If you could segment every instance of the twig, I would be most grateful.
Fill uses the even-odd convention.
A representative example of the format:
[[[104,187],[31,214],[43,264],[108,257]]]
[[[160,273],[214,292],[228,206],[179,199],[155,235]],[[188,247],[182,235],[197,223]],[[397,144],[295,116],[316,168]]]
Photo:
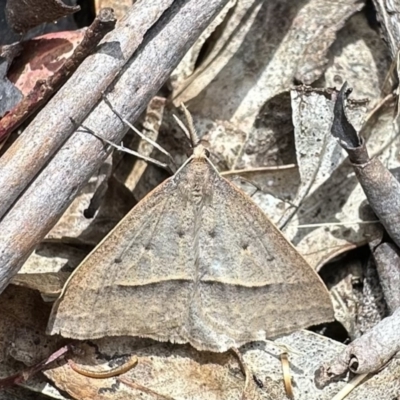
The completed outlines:
[[[103,8],[99,13],[91,25],[86,31],[82,41],[77,47],[72,55],[60,68],[57,72],[46,80],[39,80],[27,96],[3,118],[0,121],[0,142],[10,133],[19,126],[31,115],[46,103],[54,92],[55,93],[77,68],[82,62],[95,48],[104,36],[115,27],[116,20],[111,8]]]
[[[11,279],[18,271],[35,246],[42,240],[90,177],[99,167],[108,154],[103,144],[91,134],[79,132],[71,136],[62,148],[48,163],[46,167],[23,194],[0,223],[0,291],[4,289]],[[113,105],[127,119],[133,121],[141,114],[150,99],[165,82],[180,60],[205,28],[228,0],[177,0],[168,10],[148,34],[141,48],[129,62],[108,96]],[[114,143],[120,142],[127,128],[102,100],[84,122],[85,126]],[[23,169],[16,168],[12,183],[4,180],[0,172],[0,186],[3,190],[3,196],[16,186],[16,181]],[[28,158],[33,161],[42,156],[42,152],[36,152]],[[74,124],[67,118],[62,124],[70,129]],[[147,10],[151,10],[155,1],[145,2]],[[49,131],[45,138],[50,142],[54,132]],[[84,102],[85,96],[91,89],[79,94]],[[126,36],[131,37],[128,30],[123,23]],[[10,172],[17,166],[13,163],[13,168],[4,167]],[[73,118],[78,123],[82,123],[79,119]],[[43,145],[42,150],[49,148]],[[37,142],[31,138],[31,142]]]
[[[288,353],[285,352],[280,355],[281,363],[283,378],[284,386],[286,395],[289,399],[293,400],[294,398],[292,383],[290,370],[290,366],[288,357]]]
[[[37,373],[41,371],[54,361],[64,356],[71,349],[69,345],[66,345],[61,348],[49,356],[49,357],[33,366],[26,369],[14,375],[4,378],[0,379],[0,389],[2,389],[19,384],[20,384],[25,382]]]
[[[72,370],[84,376],[96,379],[103,379],[117,376],[125,373],[136,366],[138,362],[138,358],[134,355],[130,355],[132,356],[122,364],[114,367],[107,370],[101,370],[89,369],[78,364],[71,359],[68,360],[68,363]]]
[[[38,173],[49,161],[54,154],[66,141],[76,129],[75,125],[70,121],[71,116],[79,125],[101,98],[102,94],[112,82],[142,42],[145,34],[174,0],[154,0],[150,3],[146,0],[136,1],[130,11],[117,27],[104,38],[98,47],[98,51],[86,58],[67,82],[55,95],[11,147],[0,159],[0,218],[4,215],[17,198],[26,188]]]
[[[357,376],[356,376],[341,389],[331,400],[342,400],[353,390],[360,384],[362,383],[369,374],[362,374]]]
[[[386,242],[379,245],[374,249],[372,249],[372,254],[374,258],[380,282],[385,299],[390,312],[391,313],[400,307],[400,252],[398,248],[391,243],[386,243]]]

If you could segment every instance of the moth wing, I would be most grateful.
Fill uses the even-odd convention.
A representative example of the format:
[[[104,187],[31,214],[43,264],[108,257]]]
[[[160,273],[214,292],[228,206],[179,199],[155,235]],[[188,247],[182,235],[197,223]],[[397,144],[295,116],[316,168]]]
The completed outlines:
[[[199,348],[213,349],[221,351],[234,345],[238,346],[249,341],[271,338],[313,325],[333,320],[333,309],[329,294],[319,276],[261,210],[250,198],[229,182],[215,173],[211,203],[203,208],[199,242],[200,246],[200,281],[196,288],[195,300],[191,304],[192,323],[190,340]],[[199,322],[203,325],[199,330]]]
[[[177,334],[187,313],[187,302],[192,289],[192,252],[187,250],[192,244],[193,218],[172,177],[160,185],[133,209],[96,248],[73,273],[66,285],[61,296],[53,307],[48,326],[48,333],[79,339],[92,339],[108,336],[130,335],[150,337],[162,340],[185,341]]]

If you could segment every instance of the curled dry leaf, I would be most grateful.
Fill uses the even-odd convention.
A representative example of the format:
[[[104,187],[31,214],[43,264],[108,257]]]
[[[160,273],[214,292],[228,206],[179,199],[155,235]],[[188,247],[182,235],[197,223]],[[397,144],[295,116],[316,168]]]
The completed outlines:
[[[356,175],[365,193],[369,203],[388,233],[397,245],[400,246],[400,220],[399,211],[400,183],[396,178],[377,157],[371,158],[368,153],[367,146],[363,138],[359,138],[357,131],[348,120],[344,110],[344,102],[349,93],[347,91],[347,82],[342,87],[335,104],[334,115],[335,115],[332,127],[332,134],[348,154]]]
[[[323,364],[316,372],[316,382],[319,387],[323,387],[332,381],[344,375],[349,371],[359,374],[369,373],[378,371],[399,351],[400,319],[400,308],[394,314],[384,319],[372,329],[359,338],[350,343],[335,359]],[[395,365],[400,366],[398,360],[393,360]],[[394,376],[399,374],[399,370]]]
[[[68,6],[60,0],[26,0],[22,2],[18,0],[8,0],[6,6],[6,15],[7,21],[11,28],[20,33],[23,33],[34,27],[43,23],[56,21],[60,18],[76,12],[80,10],[80,6]]]

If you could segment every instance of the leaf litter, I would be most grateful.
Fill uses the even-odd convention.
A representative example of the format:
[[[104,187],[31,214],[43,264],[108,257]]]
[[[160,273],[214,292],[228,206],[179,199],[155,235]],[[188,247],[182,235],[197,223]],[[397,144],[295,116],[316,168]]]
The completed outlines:
[[[393,124],[394,102],[386,102],[368,119],[368,113],[381,101],[381,91],[391,61],[388,49],[383,45],[378,32],[368,23],[365,11],[359,12],[364,3],[355,1],[326,3],[321,1],[272,3],[239,0],[229,2],[221,14],[193,47],[171,77],[171,96],[176,106],[184,101],[192,113],[197,131],[210,143],[214,162],[226,177],[240,185],[275,223],[282,227],[284,233],[314,268],[333,272],[349,265],[353,275],[343,271],[344,287],[331,290],[337,320],[342,323],[348,336],[352,339],[361,335],[359,306],[374,297],[366,294],[365,264],[354,267],[351,250],[364,245],[380,234],[374,214],[365,207],[366,199],[343,150],[330,134],[336,90],[346,79],[353,89],[352,102],[348,101],[346,112],[351,123],[364,134],[370,155],[376,155],[388,169],[398,169],[398,136]],[[41,246],[30,258],[14,283],[39,290],[47,301],[57,296],[69,274],[92,248],[111,230],[133,205],[165,178],[165,171],[124,156],[122,160],[116,160],[105,175],[101,171],[75,201]],[[93,344],[80,344],[85,349],[82,364],[97,365],[101,359],[106,364],[116,356],[137,352],[139,365],[123,375],[125,380],[137,382],[165,396],[185,399],[208,388],[207,398],[239,398],[244,381],[237,359],[230,354],[202,354],[185,345],[172,345],[132,338],[112,339],[104,338]],[[300,331],[276,340],[290,347],[289,355],[295,399],[311,398],[331,399],[343,385],[344,380],[318,390],[310,379],[321,364],[334,358],[346,346],[314,333]],[[154,394],[131,388],[114,377],[103,381],[84,377],[73,371],[65,360],[45,373],[58,388],[77,398],[117,399],[140,394],[142,398],[154,398]],[[279,355],[282,351],[277,344],[256,342],[240,348],[246,362],[263,384],[263,389],[252,385],[250,393],[253,398],[285,398]],[[2,370],[2,377],[17,372],[22,364],[31,364],[50,353],[47,342],[54,339],[40,336],[40,345],[23,346],[38,341],[32,327],[14,327],[17,340],[12,352],[3,347],[6,370]],[[398,394],[396,381],[400,368],[394,358],[385,368],[356,388],[347,398],[354,400],[364,398],[391,398]],[[172,116],[177,110],[168,101],[156,124],[155,137],[174,156],[177,166],[185,159],[186,150]],[[108,189],[93,219],[84,218],[84,213],[102,180],[119,188],[112,195]],[[20,315],[28,320],[46,305],[36,297],[35,310],[27,308]],[[40,383],[40,391],[53,398],[64,398],[49,389],[50,383]],[[141,122],[144,127],[154,108],[148,108]],[[45,329],[46,317],[37,319],[42,333]],[[22,298],[32,290],[15,287]],[[361,279],[364,288],[358,293],[354,282]],[[382,316],[365,325],[367,332]],[[315,89],[299,87],[298,83],[313,84]],[[10,338],[9,321],[3,338]],[[347,252],[349,260],[334,258]],[[154,156],[162,159],[158,152],[144,149]],[[130,194],[120,183],[125,183],[134,194]],[[30,283],[25,277],[30,274],[35,277]],[[131,144],[137,147],[137,138]]]

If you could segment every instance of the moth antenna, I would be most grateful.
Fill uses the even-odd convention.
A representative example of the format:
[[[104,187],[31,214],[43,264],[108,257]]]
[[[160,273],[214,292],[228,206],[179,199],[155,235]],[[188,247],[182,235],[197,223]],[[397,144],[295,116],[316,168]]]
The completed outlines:
[[[185,115],[186,120],[189,131],[190,136],[189,137],[192,143],[192,146],[195,147],[199,142],[200,141],[194,126],[193,120],[192,116],[184,104],[182,102],[181,107]]]
[[[189,131],[182,121],[174,114],[173,115],[173,116],[175,120],[179,126],[185,134],[186,136],[189,140],[191,142],[191,137]],[[192,143],[190,143],[191,144],[192,146]]]

